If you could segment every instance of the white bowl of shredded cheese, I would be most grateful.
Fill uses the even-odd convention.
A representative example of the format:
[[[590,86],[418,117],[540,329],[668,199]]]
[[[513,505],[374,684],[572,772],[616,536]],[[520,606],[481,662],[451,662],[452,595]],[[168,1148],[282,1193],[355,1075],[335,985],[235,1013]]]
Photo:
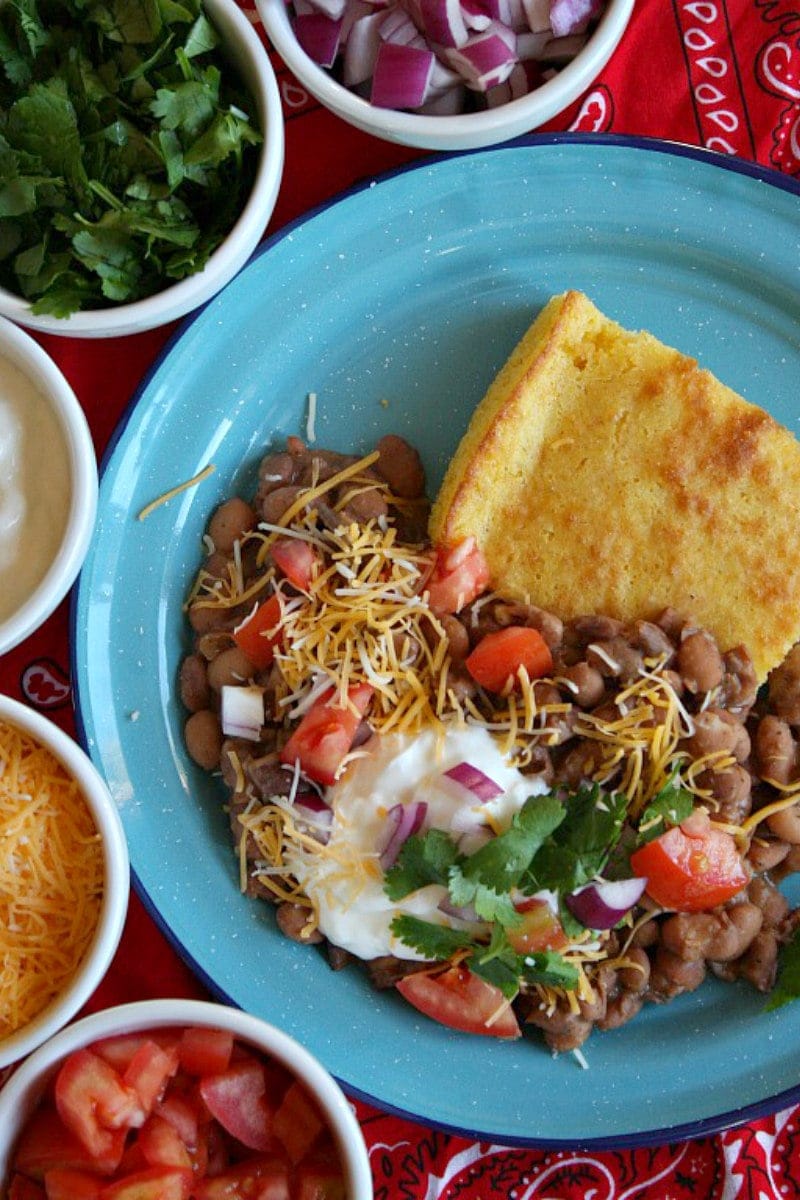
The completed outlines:
[[[80,747],[53,723],[15,699],[0,695],[0,883],[0,960],[4,963],[0,979],[0,1068],[22,1059],[61,1028],[80,1010],[102,979],[118,946],[127,911],[130,879],[127,844],[118,812],[104,781]]]
[[[0,317],[0,655],[18,645],[47,619],[67,594],[83,562],[94,526],[98,488],[96,456],[85,415],[65,377],[34,339],[7,319]]]

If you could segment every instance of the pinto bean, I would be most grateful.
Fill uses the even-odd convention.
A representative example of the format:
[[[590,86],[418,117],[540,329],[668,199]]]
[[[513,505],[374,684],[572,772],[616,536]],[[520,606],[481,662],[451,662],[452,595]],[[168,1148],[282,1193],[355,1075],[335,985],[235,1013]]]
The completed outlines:
[[[200,655],[194,654],[185,657],[181,664],[179,675],[179,690],[182,703],[189,712],[196,712],[209,706],[210,694],[205,662]]]
[[[739,902],[722,911],[718,916],[716,929],[706,948],[706,958],[718,962],[731,961],[741,956],[761,929],[765,917],[757,905],[747,902]]]
[[[764,926],[770,928],[776,928],[784,921],[789,911],[790,906],[785,896],[768,880],[759,876],[755,876],[748,886],[748,895],[751,902],[756,905],[763,914]]]
[[[706,972],[704,960],[687,960],[675,954],[663,945],[658,945],[652,965],[648,996],[657,1002],[669,1000],[681,994],[695,990],[702,983]]]
[[[188,611],[188,618],[193,631],[199,635],[203,635],[220,631],[230,629],[235,620],[230,609],[219,606],[206,605],[198,602],[191,605]]]
[[[532,1006],[525,1018],[526,1023],[532,1024],[543,1030],[545,1043],[556,1052],[570,1051],[577,1048],[585,1042],[592,1030],[592,1021],[580,1014],[567,1009],[557,1008],[551,1013],[537,1006]]]
[[[754,743],[755,758],[761,778],[784,785],[790,782],[795,774],[797,754],[797,747],[790,727],[788,723],[769,713],[760,720],[756,729]]]
[[[747,853],[747,860],[753,871],[760,872],[770,871],[786,860],[790,850],[789,843],[778,838],[763,838],[759,836],[753,839]]]
[[[679,647],[677,657],[678,669],[683,678],[687,690],[694,694],[710,691],[722,682],[724,672],[722,656],[714,638],[706,630],[696,630],[683,639]]]
[[[737,965],[737,973],[761,992],[769,992],[774,984],[777,972],[778,940],[774,932],[763,928],[755,937]]]
[[[666,607],[659,615],[656,619],[656,623],[667,635],[673,643],[678,644],[686,624],[686,617],[679,613],[674,609],[670,607]]]
[[[571,629],[579,641],[585,644],[594,641],[603,641],[610,640],[620,635],[624,627],[622,622],[614,618],[599,614],[588,614],[574,619],[571,623]]]
[[[648,987],[651,967],[649,958],[644,949],[639,946],[631,945],[623,956],[632,964],[630,966],[620,967],[617,972],[617,979],[621,988],[628,992],[637,993],[644,993]]]
[[[800,846],[800,801],[780,811],[773,814],[766,819],[766,823],[771,832],[792,846]]]
[[[268,455],[263,458],[259,466],[259,496],[265,495],[269,492],[292,482],[295,464],[292,455],[284,451]]]
[[[592,782],[600,769],[604,758],[604,750],[600,743],[588,741],[581,741],[571,748],[560,761],[554,763],[554,781],[565,784],[572,789],[576,789],[582,784]]]
[[[235,644],[230,630],[220,630],[206,633],[199,636],[196,640],[196,648],[197,652],[205,662],[209,662],[224,650]]]
[[[604,1016],[596,1022],[597,1028],[604,1032],[619,1028],[629,1021],[639,1013],[644,1003],[644,995],[633,991],[623,989],[609,999]]]
[[[524,775],[538,776],[549,788],[552,784],[555,776],[553,762],[551,754],[547,747],[540,745],[535,745],[530,748],[529,759],[523,770]]]
[[[449,614],[443,614],[438,617],[447,639],[451,662],[455,664],[461,664],[470,652],[470,643],[469,634],[465,626],[457,616]]]
[[[423,464],[417,450],[403,438],[397,435],[389,434],[379,440],[376,447],[380,456],[375,465],[375,470],[388,484],[393,494],[401,498],[414,499],[424,495],[425,479]]]
[[[631,643],[643,653],[646,657],[663,659],[664,665],[672,662],[675,655],[675,646],[672,640],[662,627],[650,621],[637,620],[633,625],[629,634]]]
[[[749,735],[744,725],[728,712],[714,708],[710,708],[695,714],[694,719],[694,733],[683,743],[694,759],[718,752],[733,755],[739,763],[746,761],[750,754],[751,744]]]
[[[618,679],[624,684],[632,682],[639,676],[643,663],[643,655],[641,651],[632,646],[620,636],[610,639],[593,641],[586,646],[586,663],[605,677]]]
[[[696,913],[676,913],[665,920],[661,927],[661,945],[673,955],[685,962],[697,962],[707,958],[707,950],[719,928],[719,918],[716,913],[706,912]]]
[[[184,726],[184,738],[187,751],[194,762],[206,770],[214,770],[218,767],[223,739],[221,726],[217,715],[210,709],[204,709],[191,714]]]
[[[723,654],[724,672],[721,698],[726,708],[740,715],[746,714],[752,707],[756,699],[758,688],[758,680],[750,654],[744,646],[737,646]]]
[[[209,523],[208,532],[217,551],[228,553],[232,552],[235,543],[256,525],[256,515],[250,504],[236,496],[223,502],[215,511]]]
[[[247,682],[253,676],[254,668],[249,659],[236,645],[223,651],[208,664],[207,673],[209,685],[215,692],[219,693],[223,686],[240,685]]]
[[[306,944],[319,944],[324,940],[323,935],[316,929],[306,932],[309,916],[309,909],[302,905],[290,902],[283,902],[278,905],[276,912],[276,922],[281,932],[287,937],[294,941]]]
[[[593,708],[601,702],[605,692],[605,682],[601,673],[584,660],[564,668],[560,673],[560,678],[567,682],[569,698],[581,708]]]
[[[789,652],[784,661],[770,673],[768,684],[768,691],[770,707],[775,714],[791,725],[800,725],[800,643],[796,643]]]
[[[360,525],[385,517],[388,513],[388,506],[385,498],[379,488],[373,487],[363,487],[354,491],[346,486],[341,489],[341,495],[336,497],[339,502],[345,501],[341,516]]]
[[[659,941],[659,927],[657,922],[651,919],[638,926],[633,934],[631,941],[631,947],[652,947]]]
[[[262,520],[270,524],[275,524],[279,523],[284,514],[297,499],[302,489],[298,486],[286,485],[277,488],[258,498],[259,515]]]
[[[702,789],[709,791],[712,799],[715,819],[739,824],[749,816],[752,808],[752,779],[747,769],[737,763],[722,770],[706,770],[698,775],[697,782]]]

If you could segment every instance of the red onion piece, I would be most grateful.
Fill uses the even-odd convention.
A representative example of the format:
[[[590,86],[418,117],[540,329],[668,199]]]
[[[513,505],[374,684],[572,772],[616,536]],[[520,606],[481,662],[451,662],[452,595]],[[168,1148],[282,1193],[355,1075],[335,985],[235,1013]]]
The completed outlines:
[[[460,49],[444,51],[448,61],[462,76],[467,86],[472,89],[485,92],[488,88],[504,82],[509,76],[517,60],[516,53],[509,48],[507,38],[490,29],[483,33],[472,36]],[[512,30],[505,33],[513,35]]]
[[[567,907],[579,921],[589,929],[602,930],[613,928],[634,906],[639,900],[646,887],[646,879],[636,877],[619,881],[604,881],[591,883],[566,896],[564,901]]]
[[[383,42],[379,48],[372,82],[371,101],[375,106],[404,109],[416,108],[424,103],[434,63],[433,52],[412,46]]]
[[[379,859],[382,870],[386,871],[394,864],[404,843],[420,829],[427,813],[427,803],[423,801],[414,801],[408,804],[396,804],[389,810],[386,818],[390,834]]]
[[[322,67],[331,67],[335,61],[339,51],[342,22],[341,18],[335,20],[320,12],[297,16],[295,20],[295,31],[300,45],[311,58]]]
[[[225,736],[241,738],[258,742],[265,717],[264,710],[264,692],[262,688],[255,686],[224,685],[221,690],[221,718],[222,730]]]
[[[463,45],[468,39],[468,32],[461,9],[460,0],[418,0],[421,27],[428,41],[444,47],[457,47]]]
[[[467,762],[460,762],[445,772],[444,775],[458,784],[482,802],[487,802],[503,794],[504,789],[491,779],[477,767]]]
[[[333,817],[333,811],[317,793],[312,791],[297,792],[294,801],[294,808],[299,818],[306,821],[315,838],[325,845],[329,841]]]
[[[380,36],[380,28],[386,14],[384,10],[379,10],[357,20],[350,29],[344,53],[343,70],[343,78],[346,85],[350,87],[366,82],[372,78],[381,41]]]
[[[597,10],[596,0],[553,0],[550,7],[550,26],[555,37],[561,37],[583,31],[591,18]]]

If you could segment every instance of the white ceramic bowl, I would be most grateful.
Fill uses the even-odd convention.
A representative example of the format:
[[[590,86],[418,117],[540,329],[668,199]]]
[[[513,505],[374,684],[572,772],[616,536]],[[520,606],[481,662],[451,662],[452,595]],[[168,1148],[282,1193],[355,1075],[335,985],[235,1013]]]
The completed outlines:
[[[103,780],[87,756],[69,736],[44,717],[14,699],[0,695],[0,722],[22,729],[47,748],[78,783],[102,839],[104,860],[105,888],[94,938],[71,982],[40,1014],[19,1030],[0,1041],[0,1066],[5,1066],[23,1059],[71,1020],[93,993],[103,978],[118,946],[126,916],[130,889],[129,860],[126,840],[117,809]],[[0,1117],[0,1144],[9,1120]]]
[[[376,107],[338,82],[331,72],[318,66],[301,48],[291,26],[286,0],[256,0],[257,9],[271,41],[297,80],[321,103],[353,126],[388,141],[413,147],[442,151],[474,149],[500,143],[536,129],[567,107],[590,85],[608,61],[625,31],[633,10],[634,0],[610,0],[602,18],[581,52],[554,77],[524,97],[486,111],[445,116],[425,115]]]
[[[8,320],[0,317],[0,358],[10,361],[30,382],[54,414],[66,445],[71,491],[64,532],[55,555],[44,575],[31,593],[13,613],[0,620],[0,654],[7,652],[26,638],[47,619],[65,596],[75,579],[84,559],[94,527],[98,490],[98,477],[95,451],[86,418],[74,393],[60,370],[33,338]],[[41,446],[42,466],[45,471],[52,449]]]
[[[292,1038],[275,1027],[238,1009],[210,1002],[175,999],[142,1001],[97,1012],[69,1026],[43,1046],[18,1069],[0,1092],[0,1193],[7,1179],[13,1147],[26,1121],[59,1065],[69,1053],[107,1036],[159,1028],[190,1025],[226,1029],[258,1051],[277,1059],[302,1081],[316,1100],[332,1131],[344,1169],[347,1200],[372,1200],[373,1190],[368,1154],[360,1128],[349,1103],[336,1082],[314,1057]]]
[[[209,259],[204,269],[145,299],[101,309],[78,312],[67,318],[32,315],[28,301],[0,287],[0,313],[32,329],[79,338],[95,338],[127,335],[160,326],[183,316],[206,302],[225,286],[243,266],[262,237],[274,207],[282,177],[284,154],[284,127],[279,91],[268,55],[253,27],[234,0],[204,0],[205,9],[221,36],[226,52],[252,95],[263,140],[253,188],[244,209],[229,234]]]

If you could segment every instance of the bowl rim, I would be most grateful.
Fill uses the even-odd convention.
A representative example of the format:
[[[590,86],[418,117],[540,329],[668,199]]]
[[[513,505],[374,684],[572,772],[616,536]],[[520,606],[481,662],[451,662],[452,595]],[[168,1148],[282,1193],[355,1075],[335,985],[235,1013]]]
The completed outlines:
[[[76,577],[86,555],[94,528],[98,498],[98,472],[96,455],[88,421],[75,393],[64,375],[46,351],[26,332],[5,317],[0,317],[0,359],[7,358],[25,375],[49,406],[60,426],[68,456],[71,491],[69,511],[63,535],[55,555],[43,577],[21,606],[0,624],[0,656],[17,646],[46,620],[65,597]]]
[[[194,1025],[227,1029],[263,1053],[277,1058],[298,1078],[307,1084],[319,1103],[332,1130],[346,1175],[348,1200],[373,1200],[373,1187],[368,1150],[350,1101],[325,1067],[299,1042],[276,1026],[239,1008],[209,1000],[161,998],[137,1001],[99,1010],[67,1026],[33,1052],[18,1068],[0,1091],[0,1186],[8,1170],[9,1152],[24,1122],[59,1063],[70,1053],[102,1037],[154,1028]]]
[[[331,73],[318,65],[301,48],[291,28],[286,0],[255,0],[257,10],[270,39],[288,67],[318,100],[362,129],[393,140],[403,141],[405,136],[415,139],[409,144],[437,149],[475,149],[527,132],[555,116],[572,102],[608,62],[631,19],[636,0],[609,0],[606,9],[583,49],[552,78],[525,95],[495,108],[467,114],[431,115],[377,107],[336,80]]]
[[[15,725],[44,745],[77,781],[102,839],[104,864],[104,892],[95,933],[83,959],[69,983],[41,1012],[18,1030],[0,1041],[0,1067],[8,1066],[24,1058],[54,1035],[77,1013],[99,985],[118,947],[127,913],[130,890],[130,870],[127,842],[119,813],[105,781],[87,755],[71,737],[49,719],[16,699],[0,694],[0,722]]]
[[[0,286],[0,314],[32,330],[69,337],[90,338],[123,336],[164,325],[183,316],[206,303],[231,280],[247,260],[263,234],[274,209],[282,178],[285,147],[285,139],[280,92],[267,50],[253,26],[235,0],[202,0],[203,5],[225,40],[236,41],[243,56],[243,62],[237,65],[252,95],[263,137],[254,180],[247,200],[232,228],[211,255],[203,269],[145,298],[104,308],[81,310],[65,318],[31,314],[29,302],[16,293]]]

